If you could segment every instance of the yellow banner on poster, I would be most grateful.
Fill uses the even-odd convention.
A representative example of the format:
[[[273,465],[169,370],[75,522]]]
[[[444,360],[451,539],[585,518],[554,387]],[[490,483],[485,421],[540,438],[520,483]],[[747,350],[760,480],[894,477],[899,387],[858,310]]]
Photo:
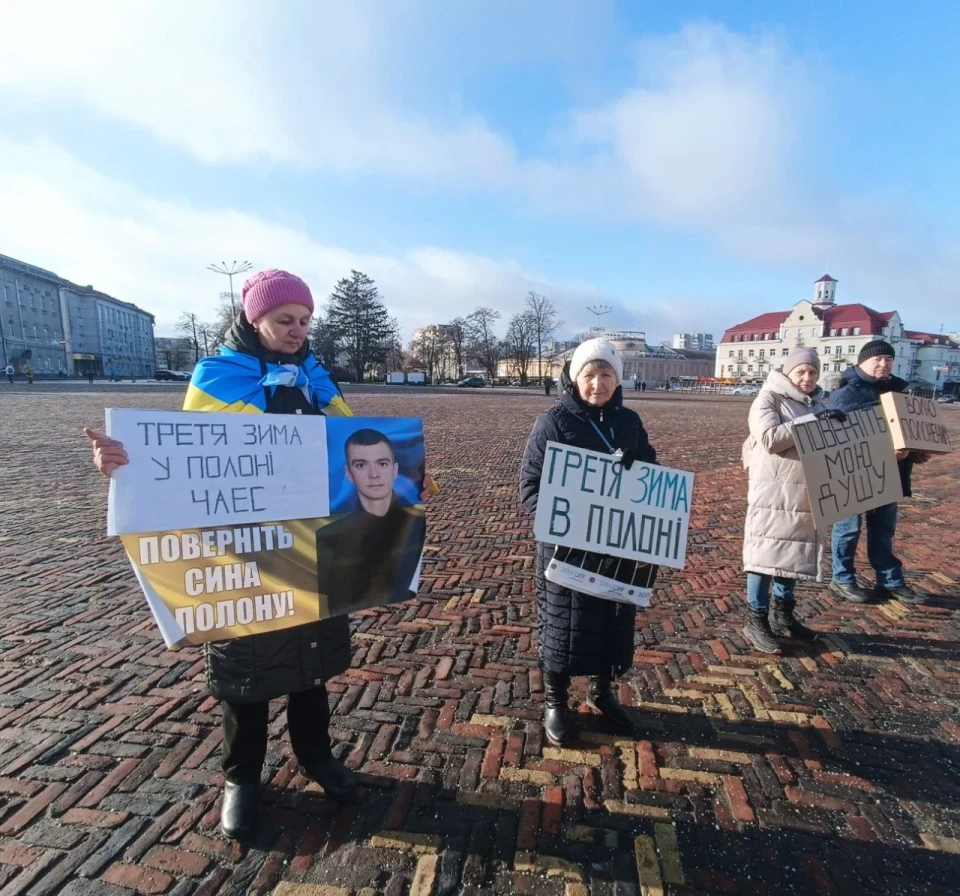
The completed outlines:
[[[302,625],[325,617],[318,588],[315,533],[323,523],[322,518],[251,526],[126,535],[120,538],[168,645],[195,644],[210,640],[223,640]]]

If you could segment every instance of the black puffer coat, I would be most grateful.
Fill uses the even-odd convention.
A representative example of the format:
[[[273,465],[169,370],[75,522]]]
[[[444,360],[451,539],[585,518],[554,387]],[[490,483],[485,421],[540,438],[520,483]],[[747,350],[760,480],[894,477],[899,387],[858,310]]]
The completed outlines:
[[[346,615],[278,631],[252,635],[227,641],[208,642],[205,646],[206,671],[209,689],[215,697],[233,702],[259,702],[312,688],[345,671],[350,666],[350,638],[349,619]],[[302,363],[309,350],[307,342],[295,356],[266,352],[242,313],[224,341],[228,347],[274,363]],[[299,388],[279,386],[267,399],[267,414],[321,414],[321,410],[307,400]]]
[[[901,378],[894,376],[884,379],[869,376],[858,367],[854,366],[847,369],[841,377],[841,385],[829,395],[828,406],[846,413],[867,408],[880,403],[880,395],[890,392],[902,393],[907,386],[907,382]],[[904,497],[912,496],[911,483],[914,458],[911,453],[897,462]]]
[[[537,543],[536,586],[538,597],[539,658],[544,668],[561,675],[596,675],[618,677],[632,666],[636,607],[580,593],[547,581],[543,572],[554,551],[553,544]],[[622,390],[618,387],[612,399],[602,408],[594,408],[581,401],[565,369],[561,376],[559,395],[556,404],[537,418],[524,450],[520,478],[520,498],[525,509],[535,515],[546,446],[548,440],[606,453],[609,449],[590,421],[596,424],[614,448],[640,448],[642,461],[652,463],[657,459],[640,418],[633,410],[623,407]]]

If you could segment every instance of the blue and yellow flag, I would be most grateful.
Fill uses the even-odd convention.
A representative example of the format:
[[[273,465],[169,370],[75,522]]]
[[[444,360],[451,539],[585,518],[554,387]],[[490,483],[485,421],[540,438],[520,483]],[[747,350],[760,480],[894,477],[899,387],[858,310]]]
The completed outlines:
[[[300,388],[309,401],[316,404],[327,416],[354,416],[325,368],[312,355],[308,355],[301,366],[266,363],[267,373],[262,375],[260,360],[222,345],[217,356],[201,359],[194,370],[183,405],[183,410],[264,413],[267,405],[266,388],[272,393],[280,386]]]

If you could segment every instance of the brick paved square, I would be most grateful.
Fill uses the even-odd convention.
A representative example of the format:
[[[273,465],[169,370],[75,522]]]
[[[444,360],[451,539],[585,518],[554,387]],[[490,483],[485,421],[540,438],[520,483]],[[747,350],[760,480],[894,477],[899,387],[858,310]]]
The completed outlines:
[[[289,895],[489,893],[954,893],[960,874],[960,651],[957,644],[960,597],[960,451],[917,469],[914,499],[905,502],[897,545],[912,584],[933,596],[927,606],[838,604],[821,585],[800,588],[800,616],[828,635],[822,644],[772,657],[751,653],[740,634],[745,594],[739,564],[746,483],[739,461],[749,403],[741,398],[649,395],[627,401],[641,413],[663,462],[698,474],[687,569],[662,574],[653,606],[638,614],[635,666],[619,688],[641,725],[637,743],[612,734],[585,706],[583,681],[573,688],[585,736],[569,750],[546,746],[540,724],[542,685],[536,662],[530,521],[517,507],[517,473],[523,442],[546,397],[520,392],[354,389],[347,398],[358,413],[424,416],[430,467],[443,491],[430,505],[423,593],[415,602],[355,616],[354,667],[331,685],[337,748],[366,783],[361,803],[340,810],[298,774],[285,734],[282,705],[274,703],[261,828],[249,849],[219,836],[219,710],[206,693],[199,651],[165,652],[118,543],[105,539],[105,487],[93,470],[80,426],[102,420],[104,406],[178,408],[181,389],[148,387],[106,390],[12,389],[1,394],[3,486],[0,497],[0,893],[270,893]],[[943,408],[954,439],[960,438],[960,409]]]

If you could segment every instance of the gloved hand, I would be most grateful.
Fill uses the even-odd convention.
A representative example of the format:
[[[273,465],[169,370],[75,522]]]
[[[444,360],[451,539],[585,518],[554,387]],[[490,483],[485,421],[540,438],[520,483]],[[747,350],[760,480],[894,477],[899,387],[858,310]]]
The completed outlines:
[[[623,451],[620,461],[624,469],[629,470],[634,462],[641,460],[641,453],[639,448],[630,448]]]
[[[823,409],[816,412],[814,416],[818,419],[830,419],[842,422],[846,421],[847,417],[846,413],[840,410],[834,409]]]

